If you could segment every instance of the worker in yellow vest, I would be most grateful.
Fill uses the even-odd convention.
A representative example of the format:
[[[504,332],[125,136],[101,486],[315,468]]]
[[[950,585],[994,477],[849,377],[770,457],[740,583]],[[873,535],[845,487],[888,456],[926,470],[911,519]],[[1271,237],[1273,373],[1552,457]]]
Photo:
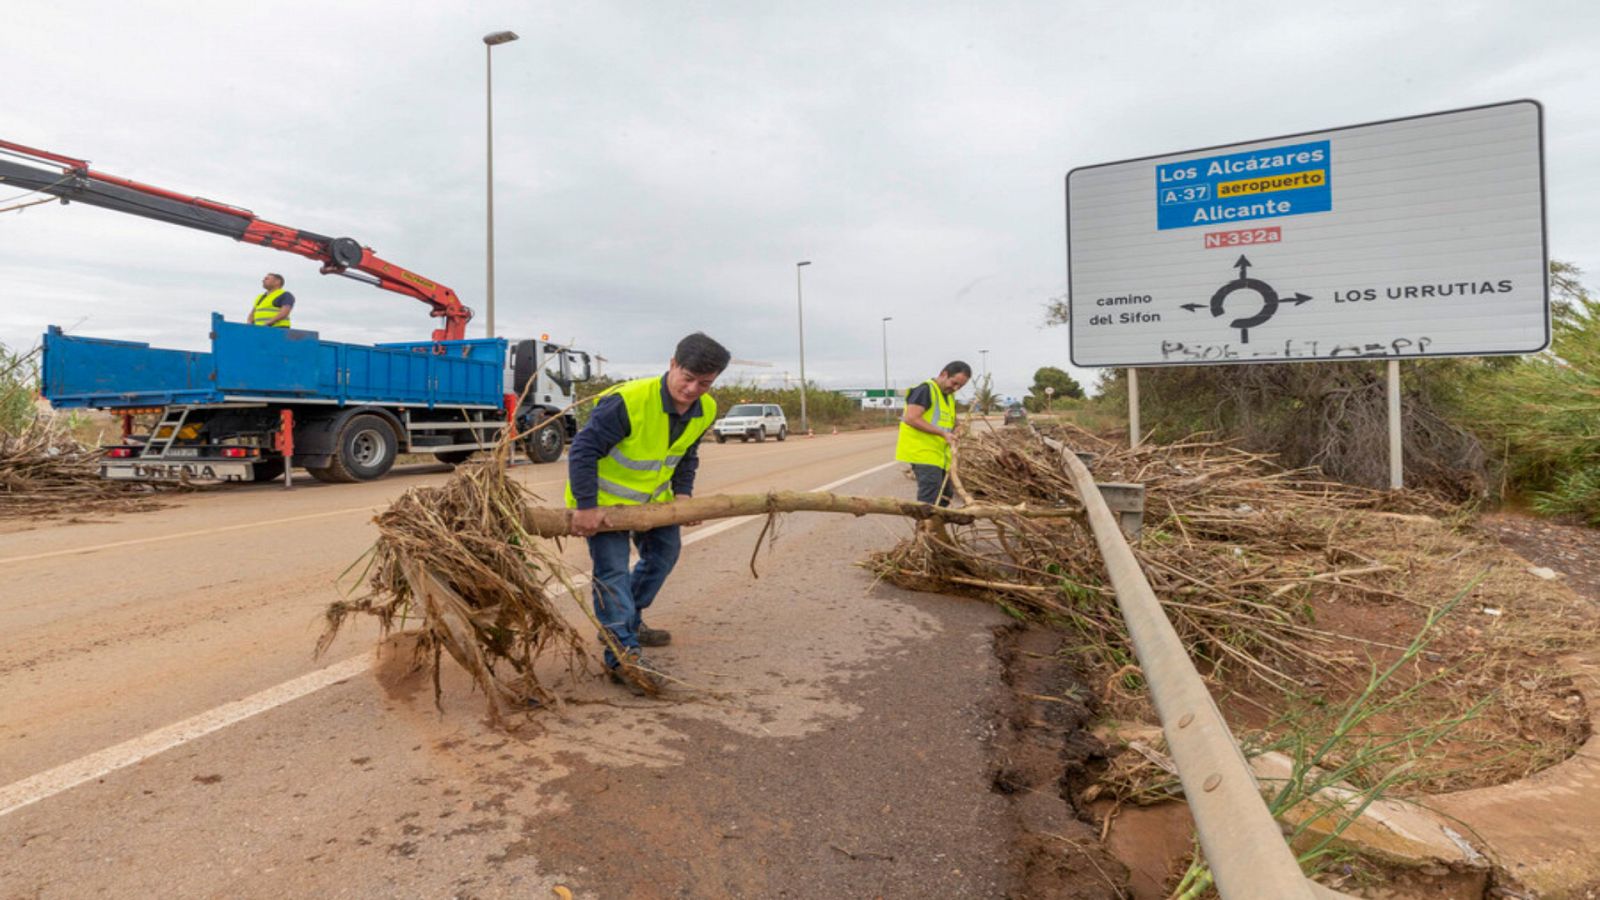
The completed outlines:
[[[946,365],[937,376],[926,380],[909,391],[906,400],[906,408],[899,425],[895,459],[910,464],[917,482],[917,498],[918,502],[948,506],[952,493],[948,471],[955,439],[956,412],[954,395],[971,379],[971,367],[958,359]]]
[[[293,294],[284,290],[284,278],[276,273],[267,273],[262,280],[263,292],[255,299],[247,320],[248,324],[287,328],[291,327],[290,316],[295,300]]]
[[[698,464],[697,444],[716,419],[716,402],[707,392],[732,358],[728,349],[698,331],[679,342],[665,374],[626,382],[607,390],[569,449],[569,476],[565,493],[573,533],[589,538],[595,615],[622,652],[620,658],[608,644],[603,657],[613,680],[640,694],[661,689],[665,677],[659,667],[643,657],[641,648],[666,646],[672,640],[669,631],[647,627],[641,620],[676,563],[682,545],[678,525],[637,532],[606,530],[607,507],[665,502],[692,496]],[[639,562],[629,571],[630,542],[639,549]]]

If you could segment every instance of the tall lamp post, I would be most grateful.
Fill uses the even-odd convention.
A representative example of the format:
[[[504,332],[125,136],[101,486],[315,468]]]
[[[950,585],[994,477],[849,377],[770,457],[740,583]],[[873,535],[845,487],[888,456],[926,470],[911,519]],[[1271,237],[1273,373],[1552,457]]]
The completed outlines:
[[[883,338],[883,358],[884,394],[885,406],[892,414],[893,406],[889,386],[887,351],[887,324],[893,318],[886,316],[881,319]]]
[[[494,46],[516,40],[519,36],[511,31],[499,31],[485,35],[482,39],[486,47],[486,137],[487,155],[486,178],[487,211],[486,306],[486,336],[494,338],[495,332],[494,220],[493,185],[492,66],[492,50]]]
[[[811,265],[809,260],[796,262],[797,288],[797,307],[799,331],[800,408],[801,414],[801,434],[810,434],[807,412],[807,385],[805,373],[804,348],[803,297],[801,274],[803,267]]]

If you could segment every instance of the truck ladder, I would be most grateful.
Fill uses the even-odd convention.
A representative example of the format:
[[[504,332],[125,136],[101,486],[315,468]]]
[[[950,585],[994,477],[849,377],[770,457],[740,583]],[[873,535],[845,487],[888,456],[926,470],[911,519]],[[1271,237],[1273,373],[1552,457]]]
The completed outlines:
[[[187,406],[169,406],[164,410],[162,418],[152,432],[151,437],[139,454],[141,459],[165,459],[169,450],[178,439],[191,408]],[[161,437],[163,429],[167,429],[165,439]],[[155,450],[159,443],[161,449]]]

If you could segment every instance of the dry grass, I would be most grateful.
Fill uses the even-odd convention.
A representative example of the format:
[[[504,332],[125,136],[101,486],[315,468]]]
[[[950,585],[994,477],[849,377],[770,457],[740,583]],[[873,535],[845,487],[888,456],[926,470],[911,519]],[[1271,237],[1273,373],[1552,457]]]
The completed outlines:
[[[127,512],[159,508],[158,494],[187,488],[183,485],[118,482],[101,479],[98,469],[100,451],[81,444],[62,420],[47,416],[37,416],[15,433],[0,432],[0,519],[56,517],[97,512]]]
[[[1556,669],[1557,656],[1593,640],[1594,615],[1564,587],[1532,577],[1519,557],[1463,529],[1469,513],[1423,494],[1391,494],[1329,482],[1313,470],[1282,470],[1269,457],[1201,438],[1133,451],[1072,430],[1068,442],[1101,454],[1092,467],[1100,481],[1138,481],[1146,486],[1144,537],[1133,546],[1149,580],[1236,729],[1261,731],[1263,741],[1336,715],[1367,687],[1372,670],[1400,658],[1431,612],[1478,580],[1454,612],[1439,623],[1429,645],[1382,686],[1396,702],[1361,723],[1368,738],[1402,737],[1352,775],[1357,784],[1413,752],[1429,777],[1410,780],[1404,790],[1422,792],[1507,781],[1567,757],[1584,737],[1585,717]],[[1122,721],[1155,721],[1092,536],[1079,520],[979,523],[943,534],[923,532],[869,562],[878,573],[902,586],[980,596],[1020,616],[1040,619],[1077,635],[1075,663],[1101,692],[1105,714]],[[974,498],[988,503],[1076,504],[1074,489],[1052,454],[1024,430],[968,437],[960,451],[962,479]],[[1426,747],[1402,739],[1419,723],[1454,721],[1470,710],[1472,717]],[[1126,796],[1154,796],[1147,782],[1169,777],[1139,764],[1147,778],[1131,779]]]

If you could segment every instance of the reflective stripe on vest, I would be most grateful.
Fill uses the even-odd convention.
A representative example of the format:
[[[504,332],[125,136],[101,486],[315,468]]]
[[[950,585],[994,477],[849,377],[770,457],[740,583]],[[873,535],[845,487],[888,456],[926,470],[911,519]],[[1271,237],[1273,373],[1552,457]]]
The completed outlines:
[[[661,376],[626,382],[605,392],[618,394],[624,404],[629,421],[630,433],[597,463],[598,502],[600,506],[633,505],[673,500],[671,481],[677,467],[690,448],[709,428],[716,416],[716,402],[708,395],[700,398],[700,416],[690,420],[677,440],[670,441],[670,420],[663,406]],[[570,480],[565,487],[566,506],[577,508]]]
[[[901,421],[899,427],[895,455],[895,461],[936,466],[947,469],[949,463],[949,451],[947,442],[941,435],[924,433]],[[956,419],[954,398],[945,394],[934,380],[930,379],[925,382],[930,388],[931,404],[923,413],[922,419],[942,429],[949,430],[954,428]]]
[[[275,304],[276,300],[287,291],[281,288],[260,294],[256,299],[252,308],[252,315],[251,324],[266,325],[268,321],[278,314],[280,310]],[[274,327],[290,327],[290,318],[287,314],[283,319],[275,323]]]

